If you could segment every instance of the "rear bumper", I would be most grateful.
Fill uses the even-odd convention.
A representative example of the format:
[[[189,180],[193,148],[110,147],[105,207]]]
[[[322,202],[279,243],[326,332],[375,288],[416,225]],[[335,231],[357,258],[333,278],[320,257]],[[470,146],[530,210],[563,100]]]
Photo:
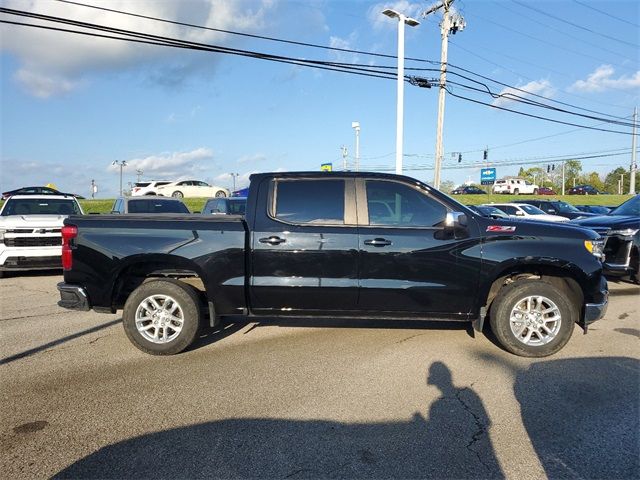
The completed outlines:
[[[81,287],[74,285],[67,284],[62,282],[57,285],[57,287],[60,293],[61,299],[58,303],[58,305],[64,308],[75,310],[87,311],[91,309],[88,297],[85,290]]]

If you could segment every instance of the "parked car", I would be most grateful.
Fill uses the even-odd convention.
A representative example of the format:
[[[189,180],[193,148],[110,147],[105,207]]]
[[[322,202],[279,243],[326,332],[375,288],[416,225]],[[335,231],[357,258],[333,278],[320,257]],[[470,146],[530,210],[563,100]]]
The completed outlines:
[[[203,214],[241,215],[245,214],[247,198],[245,197],[231,197],[229,198],[218,198],[208,199],[202,211]]]
[[[164,214],[168,213],[179,214],[189,214],[190,212],[187,206],[178,198],[169,198],[157,197],[151,198],[129,197],[120,197],[115,200],[111,210],[111,214]]]
[[[178,198],[191,197],[214,197],[218,198],[231,196],[229,190],[225,188],[216,186],[212,186],[205,182],[196,180],[180,180],[182,181],[173,182],[156,188],[158,195],[166,196],[170,196]]]
[[[136,182],[133,187],[131,191],[132,196],[152,196],[158,194],[157,189],[158,187],[170,184],[170,181],[144,181],[142,182]]]
[[[565,202],[558,200],[541,200],[533,199],[531,200],[520,200],[513,202],[520,204],[527,204],[535,206],[547,214],[558,215],[565,217],[569,219],[584,218],[596,215],[594,214],[584,212]]]
[[[80,199],[84,199],[82,195],[61,192],[55,189],[49,187],[43,186],[33,186],[31,187],[24,187],[5,192],[2,193],[2,199],[5,200],[11,196],[16,195],[64,195],[74,197]]]
[[[629,276],[635,283],[640,283],[640,263],[639,259],[640,245],[640,195],[636,195],[606,215],[598,216],[576,220],[573,223],[593,229],[606,239],[604,250],[605,257],[604,266],[605,274],[613,276]]]
[[[504,218],[508,219],[510,216],[497,208],[492,206],[481,205],[479,206],[468,206],[468,208],[478,213],[484,217],[491,218]]]
[[[538,194],[539,190],[538,186],[526,180],[517,178],[497,179],[492,188],[493,193],[500,194],[512,194],[516,195],[523,194]]]
[[[538,195],[557,195],[557,193],[552,189],[548,187],[539,187],[538,190]]]
[[[462,194],[486,194],[487,192],[475,186],[460,186],[452,191],[451,194],[455,195]]]
[[[484,206],[489,206],[497,208],[511,217],[519,218],[529,220],[533,220],[557,222],[565,222],[569,220],[567,217],[548,214],[536,207],[528,204],[508,203],[493,203],[489,205],[481,205]]]
[[[581,185],[570,188],[568,191],[568,195],[597,195],[602,193],[594,187],[590,185]]]
[[[601,263],[602,239],[592,230],[569,225],[484,218],[419,180],[388,174],[355,172],[278,172],[252,175],[246,216],[208,216],[143,218],[130,216],[70,217],[62,230],[65,250],[71,253],[64,258],[64,282],[58,285],[61,307],[113,313],[122,308],[123,327],[130,341],[144,352],[159,355],[175,354],[187,348],[197,338],[201,321],[217,328],[224,317],[234,322],[255,318],[289,322],[314,316],[343,320],[346,326],[351,318],[439,319],[471,322],[481,332],[487,314],[498,343],[516,355],[539,357],[557,353],[570,339],[575,321],[584,328],[605,314],[608,294]],[[391,208],[374,210],[373,203]]]
[[[592,205],[575,205],[576,208],[583,212],[592,213],[600,215],[605,215],[611,212],[613,208],[604,206]]]
[[[43,195],[14,195],[7,199],[0,210],[0,278],[5,272],[13,271],[61,268],[62,243],[61,232],[63,221],[68,215],[82,215],[83,211],[76,198],[69,196],[47,194]]]

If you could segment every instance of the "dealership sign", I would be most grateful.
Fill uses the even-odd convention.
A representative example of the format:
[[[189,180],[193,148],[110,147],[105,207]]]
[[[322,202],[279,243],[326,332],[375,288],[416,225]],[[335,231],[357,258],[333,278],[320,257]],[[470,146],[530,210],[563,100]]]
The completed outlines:
[[[481,185],[492,185],[495,183],[496,177],[496,168],[485,168],[481,170]]]

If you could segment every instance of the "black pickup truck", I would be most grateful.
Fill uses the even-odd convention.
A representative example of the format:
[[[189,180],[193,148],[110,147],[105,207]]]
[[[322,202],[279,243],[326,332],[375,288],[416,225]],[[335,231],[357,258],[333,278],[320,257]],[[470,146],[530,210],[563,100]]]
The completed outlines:
[[[150,354],[176,354],[193,343],[202,324],[216,325],[226,316],[238,321],[251,317],[271,318],[294,317],[303,325],[306,318],[322,316],[334,319],[411,319],[473,322],[479,332],[487,315],[495,336],[504,348],[517,355],[539,357],[555,353],[568,342],[576,322],[586,331],[589,324],[605,315],[608,298],[607,284],[602,274],[602,240],[594,231],[576,226],[483,217],[426,184],[404,176],[351,172],[315,173],[260,173],[252,176],[245,217],[196,215],[172,216],[71,216],[62,227],[64,282],[58,285],[61,296],[59,305],[71,309],[113,312],[123,308],[124,331],[136,347]]]

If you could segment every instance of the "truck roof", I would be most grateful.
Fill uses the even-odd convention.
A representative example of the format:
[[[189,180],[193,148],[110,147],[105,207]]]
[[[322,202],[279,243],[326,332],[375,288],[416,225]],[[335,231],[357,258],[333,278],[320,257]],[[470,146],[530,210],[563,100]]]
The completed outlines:
[[[413,183],[424,185],[430,189],[434,189],[429,184],[407,176],[394,174],[374,172],[334,171],[330,172],[312,171],[294,171],[290,172],[269,172],[252,174],[250,177],[251,182],[271,177],[288,178],[328,178],[332,177],[363,178],[379,178],[399,180],[400,179]]]

